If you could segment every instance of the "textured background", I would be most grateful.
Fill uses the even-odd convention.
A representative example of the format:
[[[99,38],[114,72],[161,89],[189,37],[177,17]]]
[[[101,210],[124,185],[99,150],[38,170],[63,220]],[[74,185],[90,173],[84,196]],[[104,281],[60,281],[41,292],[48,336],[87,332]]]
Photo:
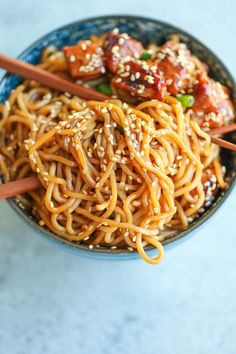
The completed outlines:
[[[79,257],[55,246],[33,232],[9,207],[6,202],[0,202],[0,354],[71,354],[80,353],[84,354],[151,353],[172,354],[177,352],[181,354],[234,354],[236,350],[236,271],[236,231],[233,221],[236,211],[235,189],[228,200],[208,223],[195,233],[195,237],[173,250],[167,253],[164,262],[159,266],[151,266],[139,261],[129,261],[122,263],[96,261]],[[185,29],[196,36],[220,56],[236,77],[236,48],[235,44],[236,26],[235,15],[236,7],[234,1],[185,1],[174,1],[120,0],[115,2],[107,0],[94,1],[68,0],[33,1],[0,0],[0,51],[13,56],[17,55],[33,41],[50,30],[74,20],[95,15],[122,13],[139,14],[157,18],[170,22]]]

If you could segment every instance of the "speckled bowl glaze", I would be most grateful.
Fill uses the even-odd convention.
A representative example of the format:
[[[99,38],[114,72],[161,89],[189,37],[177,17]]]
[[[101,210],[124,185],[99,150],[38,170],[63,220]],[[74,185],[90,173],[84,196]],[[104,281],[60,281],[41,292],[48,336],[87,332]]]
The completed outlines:
[[[182,42],[186,43],[190,50],[202,60],[207,63],[210,69],[210,74],[214,79],[218,80],[229,88],[232,94],[232,97],[235,103],[236,91],[235,84],[232,76],[224,65],[209,49],[196,39],[184,31],[169,24],[160,21],[142,17],[130,16],[123,15],[115,16],[111,15],[87,19],[66,25],[47,34],[27,48],[19,57],[22,60],[35,64],[39,62],[42,49],[50,45],[54,45],[60,48],[66,45],[71,45],[82,39],[87,39],[93,34],[98,35],[118,27],[121,32],[125,32],[147,44],[151,42],[160,44],[167,40],[173,34],[178,34]],[[125,260],[140,257],[136,251],[131,252],[126,249],[119,249],[113,250],[106,248],[95,248],[91,250],[85,245],[74,242],[70,242],[50,232],[49,230],[39,226],[29,211],[23,209],[14,197],[8,201],[16,212],[30,225],[48,239],[52,240],[68,249],[75,250],[78,254],[90,256],[92,258]],[[195,229],[207,221],[216,211],[226,199],[232,189],[235,182],[236,160],[236,154],[222,149],[221,158],[227,169],[228,187],[217,195],[214,203],[210,206],[206,212],[191,224],[188,229],[181,232],[176,233],[165,239],[163,243],[166,250],[184,240],[188,239]],[[0,102],[3,102],[9,95],[11,90],[15,88],[22,80],[14,75],[5,75],[0,84]],[[150,248],[147,251],[151,257],[156,251]],[[233,141],[236,141],[236,136],[232,134],[227,137]]]

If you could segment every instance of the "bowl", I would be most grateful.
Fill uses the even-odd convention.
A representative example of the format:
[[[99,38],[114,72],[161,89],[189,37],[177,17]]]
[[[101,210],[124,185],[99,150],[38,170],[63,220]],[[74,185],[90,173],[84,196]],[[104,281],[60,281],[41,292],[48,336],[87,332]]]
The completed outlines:
[[[202,60],[207,63],[210,69],[210,76],[219,81],[229,88],[232,94],[232,98],[235,103],[236,93],[234,79],[225,66],[216,55],[203,44],[195,38],[183,30],[161,21],[143,17],[122,15],[116,16],[112,15],[86,19],[66,25],[47,34],[27,48],[18,58],[22,60],[34,64],[39,62],[42,49],[50,45],[56,45],[59,49],[65,45],[71,45],[82,39],[86,39],[93,34],[98,35],[118,27],[121,32],[126,32],[145,43],[153,42],[160,44],[167,40],[173,34],[178,34],[182,42],[186,43],[190,50]],[[74,242],[68,241],[54,234],[50,231],[38,225],[31,213],[22,206],[16,198],[12,198],[8,201],[15,211],[30,225],[48,239],[53,241],[67,248],[75,251],[79,254],[105,259],[120,260],[138,258],[139,256],[135,250],[131,252],[126,249],[119,249],[97,248],[89,249],[88,246]],[[226,165],[227,171],[228,187],[224,190],[219,192],[213,204],[185,230],[180,232],[176,232],[167,237],[163,242],[165,249],[168,249],[193,235],[193,231],[208,220],[222,204],[227,198],[235,183],[236,159],[236,154],[222,149],[221,154],[222,163]],[[0,85],[0,102],[6,100],[10,93],[22,80],[18,77],[6,74],[2,79]],[[232,141],[236,141],[236,134],[229,134],[227,138]],[[155,251],[151,248],[146,250],[149,256],[152,256]]]

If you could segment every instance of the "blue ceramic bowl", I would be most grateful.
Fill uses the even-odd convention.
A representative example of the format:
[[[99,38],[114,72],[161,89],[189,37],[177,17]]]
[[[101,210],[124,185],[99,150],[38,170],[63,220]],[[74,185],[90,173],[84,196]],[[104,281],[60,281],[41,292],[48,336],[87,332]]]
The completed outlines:
[[[142,17],[132,16],[115,16],[111,15],[87,19],[66,25],[47,34],[27,48],[19,57],[22,60],[35,64],[39,62],[42,49],[50,45],[54,45],[60,48],[66,45],[71,45],[82,39],[87,39],[93,34],[98,35],[118,27],[121,32],[126,32],[145,43],[155,42],[159,44],[165,41],[173,34],[179,34],[181,41],[186,43],[190,50],[206,63],[211,69],[210,75],[228,87],[232,94],[234,100],[236,96],[235,84],[232,76],[220,60],[206,47],[196,39],[187,33],[171,25],[160,21]],[[95,248],[91,250],[85,245],[67,241],[60,237],[52,233],[48,229],[39,226],[30,213],[21,206],[14,197],[9,202],[16,212],[30,225],[48,239],[52,240],[68,249],[70,248],[80,254],[90,256],[91,258],[114,259],[122,260],[135,258],[139,257],[137,252],[131,252],[126,249],[113,250],[106,248]],[[173,234],[164,241],[165,248],[169,248],[188,238],[192,235],[194,230],[208,220],[225,200],[229,194],[235,182],[236,160],[236,155],[228,151],[222,151],[222,159],[227,168],[227,175],[229,183],[227,188],[218,194],[215,201],[204,214],[192,223],[187,230]],[[14,75],[5,75],[0,84],[0,102],[6,100],[10,93],[22,80]],[[155,250],[149,248],[148,253],[151,257]],[[229,138],[235,141],[235,137],[232,133]]]

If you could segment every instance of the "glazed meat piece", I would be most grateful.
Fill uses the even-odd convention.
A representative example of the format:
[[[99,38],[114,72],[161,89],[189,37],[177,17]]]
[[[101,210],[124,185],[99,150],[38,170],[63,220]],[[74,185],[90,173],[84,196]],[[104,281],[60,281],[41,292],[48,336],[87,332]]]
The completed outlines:
[[[122,90],[130,93],[131,95],[140,97],[145,99],[157,99],[162,101],[166,92],[166,84],[161,71],[155,65],[153,66],[148,65],[147,63],[139,60],[134,61],[129,61],[123,64],[120,64],[118,72],[116,76],[112,80],[112,85],[120,90]]]
[[[103,50],[98,44],[89,40],[81,41],[77,45],[73,46],[67,46],[62,49],[64,53],[68,67],[70,75],[74,78],[88,80],[98,77],[105,73],[104,59],[104,55]]]
[[[227,88],[218,82],[215,81],[207,76],[206,73],[200,73],[197,77],[198,81],[195,85],[193,91],[195,102],[191,108],[193,112],[193,118],[197,120],[202,127],[210,129],[212,128],[216,128],[223,125],[229,124],[234,118],[234,108],[231,100],[229,96],[229,92]]]
[[[132,38],[128,35],[126,33],[120,34],[115,30],[111,32],[108,32],[103,46],[105,54],[107,66],[112,73],[116,73],[119,68],[119,63],[127,61],[133,58],[138,58],[143,51],[143,47],[142,43]]]
[[[187,48],[185,44],[181,43],[177,43],[170,41],[165,44],[161,46],[156,56],[155,62],[163,73],[165,78],[167,82],[167,89],[172,95],[176,95],[179,93],[183,93],[190,85],[191,87],[193,73],[195,68],[190,51]]]

